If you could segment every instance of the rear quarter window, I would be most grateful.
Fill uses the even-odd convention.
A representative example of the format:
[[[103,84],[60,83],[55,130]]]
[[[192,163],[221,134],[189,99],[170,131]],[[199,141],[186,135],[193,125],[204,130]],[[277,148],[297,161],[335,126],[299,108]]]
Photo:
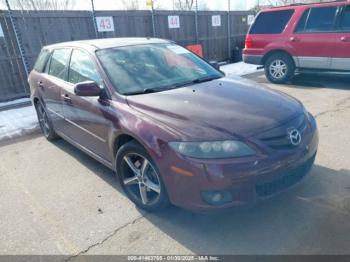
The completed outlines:
[[[278,11],[264,12],[260,13],[256,19],[249,32],[249,34],[278,34],[282,33],[290,20],[295,10],[291,9],[289,10]]]
[[[45,49],[43,49],[40,53],[36,61],[34,66],[34,70],[41,73],[44,69],[50,55],[50,51]]]

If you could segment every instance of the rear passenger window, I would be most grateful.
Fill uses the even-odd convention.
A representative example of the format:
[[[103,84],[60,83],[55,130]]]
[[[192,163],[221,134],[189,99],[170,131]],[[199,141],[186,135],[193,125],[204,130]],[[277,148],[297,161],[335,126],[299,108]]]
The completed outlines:
[[[346,6],[340,22],[340,29],[344,31],[350,31],[350,6]]]
[[[326,32],[333,31],[338,7],[321,7],[319,8],[313,8],[309,11],[306,23],[305,24],[304,29],[299,31],[300,32]]]
[[[294,10],[283,10],[285,11],[280,11],[264,12],[260,13],[256,19],[249,33],[252,34],[278,34],[283,32],[287,24],[292,16],[294,12]]]
[[[70,49],[58,49],[53,52],[53,53],[51,57],[49,69],[48,74],[64,80],[65,80],[66,65],[68,64],[71,51]]]

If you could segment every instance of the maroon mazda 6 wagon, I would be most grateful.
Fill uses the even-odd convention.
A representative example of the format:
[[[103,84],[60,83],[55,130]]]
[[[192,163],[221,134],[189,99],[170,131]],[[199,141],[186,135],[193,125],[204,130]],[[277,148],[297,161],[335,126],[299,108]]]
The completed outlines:
[[[315,120],[299,101],[289,96],[241,80],[225,78],[223,73],[186,49],[166,40],[142,38],[122,38],[71,42],[52,45],[43,48],[29,78],[32,99],[36,109],[43,134],[49,140],[61,137],[100,162],[115,171],[126,194],[137,206],[152,211],[161,209],[171,204],[194,210],[208,210],[236,206],[266,198],[287,189],[301,180],[310,170],[314,162],[318,145],[318,134]]]

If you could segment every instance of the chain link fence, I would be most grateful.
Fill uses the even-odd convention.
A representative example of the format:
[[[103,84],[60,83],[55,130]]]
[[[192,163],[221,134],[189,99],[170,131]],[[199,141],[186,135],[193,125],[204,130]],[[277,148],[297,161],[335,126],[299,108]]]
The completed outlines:
[[[29,96],[29,88],[27,84],[28,73],[32,68],[38,54],[43,46],[59,42],[86,39],[117,37],[155,37],[173,40],[182,46],[197,45],[201,46],[204,58],[208,60],[227,61],[235,58],[235,52],[243,47],[244,38],[249,26],[249,20],[255,13],[251,11],[231,11],[230,1],[222,1],[223,5],[217,6],[218,11],[210,10],[217,7],[211,1],[199,0],[188,1],[184,0],[181,6],[176,0],[162,1],[164,0],[114,1],[112,5],[103,0],[79,1],[79,7],[76,0],[0,0],[0,33],[0,102]]]

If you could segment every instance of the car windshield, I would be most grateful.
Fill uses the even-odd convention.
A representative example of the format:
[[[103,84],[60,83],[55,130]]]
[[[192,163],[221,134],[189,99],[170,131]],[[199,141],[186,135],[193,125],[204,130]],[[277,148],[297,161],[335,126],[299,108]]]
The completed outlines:
[[[174,44],[169,43],[165,44],[151,44],[130,46],[107,49],[99,50],[96,53],[101,63],[108,75],[116,91],[125,95],[129,95],[153,92],[157,92],[180,87],[195,83],[198,83],[215,79],[221,78],[223,74],[201,59],[183,47]]]

